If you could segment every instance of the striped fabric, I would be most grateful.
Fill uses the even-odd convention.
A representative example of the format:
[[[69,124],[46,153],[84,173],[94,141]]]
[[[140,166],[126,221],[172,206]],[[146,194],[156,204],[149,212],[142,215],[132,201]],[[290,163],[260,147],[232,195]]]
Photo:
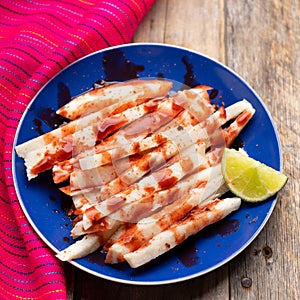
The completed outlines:
[[[42,86],[61,69],[77,59],[94,51],[110,46],[130,42],[133,35],[138,25],[155,0],[6,0],[0,0],[0,7],[0,150],[0,299],[66,299],[65,277],[62,264],[55,259],[54,254],[40,239],[34,232],[25,217],[20,207],[13,185],[11,160],[13,139],[19,121],[26,106]]]

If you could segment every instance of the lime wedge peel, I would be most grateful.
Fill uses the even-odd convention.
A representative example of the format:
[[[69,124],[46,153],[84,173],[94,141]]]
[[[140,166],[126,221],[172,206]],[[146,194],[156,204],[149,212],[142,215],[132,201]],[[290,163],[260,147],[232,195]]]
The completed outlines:
[[[252,202],[258,202],[266,200],[281,190],[285,185],[288,179],[287,176],[276,170],[252,158],[248,157],[244,150],[238,151],[234,149],[225,148],[222,157],[222,175],[227,186],[231,192],[245,201]]]

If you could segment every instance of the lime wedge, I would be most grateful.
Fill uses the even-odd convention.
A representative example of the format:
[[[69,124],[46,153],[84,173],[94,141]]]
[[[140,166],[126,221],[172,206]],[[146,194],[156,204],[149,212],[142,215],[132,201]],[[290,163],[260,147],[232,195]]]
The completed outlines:
[[[265,200],[272,196],[282,189],[288,180],[286,176],[280,172],[264,164],[249,157],[245,153],[233,149],[225,148],[222,157],[222,173],[226,184],[232,193],[244,200],[250,202],[257,202]]]

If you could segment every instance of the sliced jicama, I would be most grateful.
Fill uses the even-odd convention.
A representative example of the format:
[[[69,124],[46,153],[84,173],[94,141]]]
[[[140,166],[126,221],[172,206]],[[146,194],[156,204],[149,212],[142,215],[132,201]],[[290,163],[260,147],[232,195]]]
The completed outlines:
[[[70,245],[70,246],[63,250],[57,253],[56,257],[63,261],[69,261],[86,256],[91,253],[95,251],[109,239],[112,234],[116,231],[117,227],[117,226],[111,229],[111,230],[87,234],[81,239]]]
[[[57,110],[57,113],[65,117],[73,120],[115,104],[118,105],[114,108],[119,108],[125,105],[126,106],[128,102],[134,101],[137,103],[144,101],[144,99],[150,99],[156,97],[161,97],[166,95],[172,87],[172,83],[170,81],[160,80],[132,80],[124,82],[112,84],[102,88],[92,90],[74,98],[67,104]]]
[[[239,208],[241,202],[240,198],[227,198],[223,200],[216,200],[206,206],[195,209],[186,217],[182,221],[175,224],[168,229],[158,234],[135,251],[124,255],[125,260],[127,261],[132,268],[136,268],[154,259],[180,244],[190,236],[195,234],[205,227],[222,219]]]
[[[215,197],[215,194],[224,183],[221,173],[221,169],[219,164],[218,168],[211,169],[207,169],[201,172],[202,174],[203,180],[199,187],[193,189],[189,194],[184,197],[179,199],[156,213],[146,218],[142,219],[135,225],[122,235],[118,241],[111,246],[106,257],[106,261],[110,263],[122,262],[125,254],[135,250],[151,238],[182,218],[195,207],[205,201]]]

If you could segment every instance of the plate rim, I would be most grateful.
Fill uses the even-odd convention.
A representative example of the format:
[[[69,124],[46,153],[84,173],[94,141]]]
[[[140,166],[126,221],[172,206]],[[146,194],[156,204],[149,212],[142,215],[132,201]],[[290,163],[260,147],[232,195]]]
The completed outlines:
[[[72,67],[75,64],[87,58],[103,52],[110,51],[115,49],[132,47],[151,46],[156,46],[166,48],[173,48],[194,54],[203,58],[205,58],[215,63],[234,75],[240,81],[251,91],[262,106],[270,121],[273,128],[278,147],[279,161],[279,168],[282,172],[282,147],[277,129],[273,119],[266,105],[261,98],[245,79],[238,74],[231,68],[219,61],[198,51],[186,47],[165,43],[139,42],[137,43],[133,42],[109,47],[90,53],[76,60],[59,71],[49,80],[44,84],[27,105],[19,121],[14,137],[12,148],[12,171],[14,187],[18,200],[23,212],[34,231],[49,248],[57,254],[60,251],[46,238],[35,224],[28,212],[21,196],[17,182],[16,169],[16,155],[15,148],[23,122],[30,108],[42,91],[57,77],[67,69]],[[278,195],[275,196],[268,212],[261,224],[247,242],[225,259],[205,270],[174,279],[155,281],[128,280],[102,274],[86,267],[75,261],[67,262],[81,270],[100,278],[119,283],[123,283],[131,285],[144,285],[148,286],[157,285],[161,285],[177,283],[199,277],[223,266],[245,250],[257,237],[261,232],[270,218],[278,201]]]

